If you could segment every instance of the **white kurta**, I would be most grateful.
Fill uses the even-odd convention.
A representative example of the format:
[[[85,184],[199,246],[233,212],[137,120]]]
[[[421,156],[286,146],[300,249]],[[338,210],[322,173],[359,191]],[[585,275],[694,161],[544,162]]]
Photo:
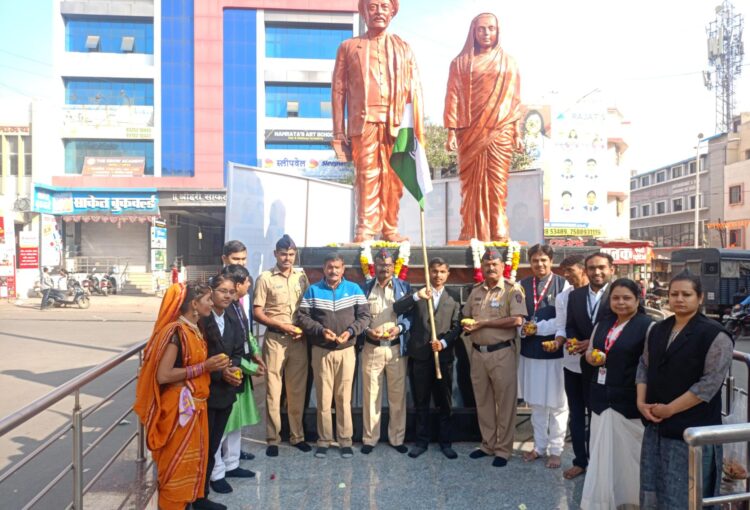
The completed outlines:
[[[583,510],[639,509],[640,469],[640,456],[644,427],[639,419],[628,419],[609,407],[600,416],[592,412],[590,446],[590,458],[583,489],[581,504]]]

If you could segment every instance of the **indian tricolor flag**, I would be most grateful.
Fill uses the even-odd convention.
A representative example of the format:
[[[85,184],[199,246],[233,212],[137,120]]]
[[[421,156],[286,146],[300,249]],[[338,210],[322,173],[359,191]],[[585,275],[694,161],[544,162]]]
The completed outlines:
[[[390,160],[391,166],[403,183],[405,187],[417,200],[423,211],[425,206],[425,196],[433,190],[425,149],[424,134],[422,128],[421,117],[415,124],[413,104],[409,103],[405,107],[402,120]]]

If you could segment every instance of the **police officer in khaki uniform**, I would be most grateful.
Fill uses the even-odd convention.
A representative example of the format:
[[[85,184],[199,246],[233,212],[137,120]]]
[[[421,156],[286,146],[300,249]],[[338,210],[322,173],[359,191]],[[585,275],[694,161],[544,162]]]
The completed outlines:
[[[286,388],[286,398],[290,432],[290,443],[303,452],[311,451],[311,446],[304,440],[303,417],[308,371],[307,347],[301,330],[294,325],[301,299],[309,285],[308,279],[303,271],[293,267],[297,251],[294,241],[286,234],[277,242],[274,253],[277,262],[274,267],[262,273],[258,278],[254,296],[254,318],[267,327],[263,345],[263,359],[266,365],[266,388],[267,456],[277,457],[280,440],[281,422],[280,407],[283,375]]]
[[[468,324],[464,320],[464,331],[471,336],[471,378],[476,400],[477,413],[482,441],[481,446],[469,455],[475,459],[494,455],[493,466],[504,467],[512,451],[516,412],[517,384],[517,356],[514,342],[517,327],[521,326],[526,313],[525,298],[522,288],[503,279],[504,257],[495,247],[488,247],[483,255],[481,267],[484,281],[473,288],[463,309],[463,316],[476,321]]]

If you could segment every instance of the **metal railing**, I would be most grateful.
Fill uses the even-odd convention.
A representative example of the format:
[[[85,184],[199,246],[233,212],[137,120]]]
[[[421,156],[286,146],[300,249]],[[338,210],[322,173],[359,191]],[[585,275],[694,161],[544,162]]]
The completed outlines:
[[[85,458],[133,412],[129,404],[126,411],[120,415],[97,437],[87,445],[83,442],[84,420],[101,408],[137,379],[138,371],[95,404],[85,409],[81,406],[81,389],[137,355],[140,367],[142,360],[142,352],[147,342],[143,341],[80,375],[19,410],[0,420],[0,438],[40,414],[67,397],[74,396],[74,404],[69,424],[63,427],[45,440],[29,454],[0,475],[0,486],[30,462],[41,454],[72,430],[72,461],[26,503],[24,509],[31,508],[50,492],[65,477],[72,472],[73,483],[71,500],[65,506],[78,510],[83,509],[83,497],[135,439],[136,443],[136,461],[142,465],[143,472],[151,468],[145,464],[146,458],[144,429],[139,421],[135,431],[118,448],[112,457],[85,483]]]
[[[706,506],[716,505],[744,501],[750,501],[750,480],[745,479],[745,492],[705,498],[703,496],[703,454],[702,447],[708,445],[716,445],[740,442],[746,443],[746,453],[750,453],[750,408],[748,405],[746,419],[749,423],[719,425],[700,427],[692,427],[685,430],[683,437],[689,448],[689,476],[688,480],[689,496],[689,510],[699,510]],[[723,413],[728,416],[732,409],[732,401],[735,397],[734,393],[740,393],[747,396],[747,390],[734,387],[734,376],[730,373],[724,384],[725,396],[724,400],[725,406]],[[733,360],[743,362],[748,370],[748,389],[750,389],[750,354],[737,351],[733,351]]]

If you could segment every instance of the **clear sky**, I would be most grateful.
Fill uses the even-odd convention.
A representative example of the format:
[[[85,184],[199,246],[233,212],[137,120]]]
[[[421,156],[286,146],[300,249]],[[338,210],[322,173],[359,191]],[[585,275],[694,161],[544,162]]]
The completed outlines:
[[[0,0],[0,97],[24,95],[32,97],[45,98],[49,93],[49,84],[52,74],[51,37],[52,25],[52,0]]]
[[[714,10],[720,0],[631,0],[625,3],[606,0],[514,0],[401,0],[399,12],[390,29],[411,44],[415,52],[422,79],[427,113],[431,120],[441,122],[449,62],[461,50],[467,35],[471,19],[480,12],[492,12],[499,17],[501,45],[517,60],[522,78],[522,100],[526,103],[565,101],[572,102],[596,89],[601,90],[607,104],[618,108],[631,123],[625,164],[638,171],[644,171],[693,156],[697,134],[712,135],[715,127],[715,95],[704,88],[701,72],[707,68],[706,25],[715,18]],[[750,111],[750,58],[746,58],[742,76],[736,86],[738,111]],[[746,26],[750,21],[750,0],[733,0],[735,11],[744,14]]]
[[[692,156],[697,133],[713,134],[715,122],[715,94],[704,89],[701,71],[707,69],[705,26],[715,18],[714,9],[720,0],[631,0],[625,3],[606,0],[514,0],[401,0],[400,10],[390,29],[412,44],[422,76],[428,116],[435,122],[441,121],[449,61],[460,51],[467,34],[470,21],[479,12],[494,12],[500,20],[501,44],[518,62],[522,77],[522,100],[527,103],[574,101],[596,89],[601,90],[609,105],[616,106],[631,123],[626,164],[637,171],[645,171]],[[52,72],[51,41],[52,0],[0,0],[0,97],[22,95],[44,98],[49,94],[48,83]],[[750,58],[746,58],[743,74],[737,85],[737,111],[750,111]],[[750,24],[750,0],[733,0],[736,11],[745,15],[745,22]]]

